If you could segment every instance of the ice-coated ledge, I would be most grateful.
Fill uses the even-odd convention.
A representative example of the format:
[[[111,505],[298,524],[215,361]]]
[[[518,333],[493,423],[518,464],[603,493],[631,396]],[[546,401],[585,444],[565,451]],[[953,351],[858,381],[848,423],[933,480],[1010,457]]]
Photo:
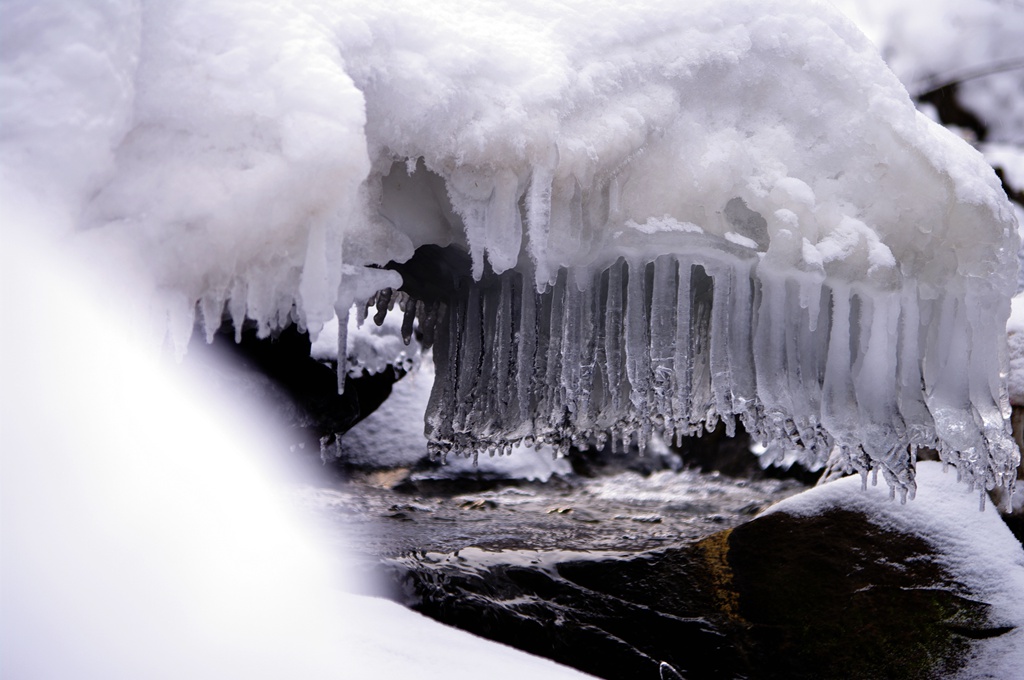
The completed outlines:
[[[559,448],[621,442],[624,449],[634,437],[641,451],[653,433],[679,438],[713,428],[722,419],[730,433],[738,419],[756,439],[799,451],[807,465],[866,473],[878,470],[903,499],[914,493],[914,462],[918,447],[933,447],[971,483],[985,490],[1014,483],[1018,452],[1006,430],[998,394],[972,375],[970,345],[985,342],[975,330],[977,315],[956,298],[926,299],[913,286],[897,292],[878,292],[862,285],[825,282],[761,266],[756,256],[713,247],[699,234],[691,247],[650,259],[624,257],[580,283],[572,269],[562,271],[554,286],[538,294],[529,278],[516,272],[491,275],[453,295],[436,335],[434,354],[438,373],[426,416],[427,434],[438,452],[473,453],[485,449],[502,451],[521,443],[543,443]]]

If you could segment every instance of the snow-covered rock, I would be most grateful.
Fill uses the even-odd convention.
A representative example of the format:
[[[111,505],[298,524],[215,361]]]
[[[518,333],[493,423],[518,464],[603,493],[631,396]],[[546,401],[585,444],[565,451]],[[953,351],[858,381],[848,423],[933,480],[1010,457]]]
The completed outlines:
[[[894,541],[901,542],[900,535],[923,540],[931,554],[927,560],[940,568],[953,585],[952,591],[965,598],[986,605],[988,616],[987,626],[999,634],[972,643],[966,667],[958,677],[971,678],[996,677],[1016,677],[1024,667],[1024,548],[995,511],[977,512],[977,497],[958,485],[955,470],[945,470],[938,462],[923,462],[918,465],[918,493],[914,502],[902,504],[893,501],[888,490],[862,486],[860,478],[852,477],[825,484],[781,501],[761,516],[767,518],[779,514],[805,519],[822,516],[835,509],[856,513],[883,532],[892,533]]]

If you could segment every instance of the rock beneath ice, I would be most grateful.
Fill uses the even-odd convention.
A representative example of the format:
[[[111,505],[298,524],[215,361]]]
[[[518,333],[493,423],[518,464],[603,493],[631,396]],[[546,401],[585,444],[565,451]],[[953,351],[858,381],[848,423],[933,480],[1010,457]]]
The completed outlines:
[[[781,501],[751,524],[788,516],[799,519],[813,519],[837,511],[858,513],[885,535],[913,537],[912,541],[899,539],[891,542],[909,550],[915,541],[923,541],[929,554],[924,562],[943,571],[956,586],[950,590],[966,600],[959,606],[982,604],[985,617],[958,630],[957,624],[945,623],[954,637],[973,627],[977,628],[964,656],[954,663],[965,665],[953,676],[962,678],[1015,677],[1024,666],[1024,552],[1020,543],[995,512],[975,513],[975,498],[955,482],[957,477],[937,462],[921,462],[918,467],[919,492],[915,503],[902,505],[885,501],[886,493],[872,488],[863,494],[858,479],[850,478],[826,484]],[[756,564],[761,551],[754,547],[751,554],[751,564]],[[934,600],[930,606],[936,607],[940,600]],[[915,560],[905,560],[906,566]],[[928,587],[925,582],[916,587]]]

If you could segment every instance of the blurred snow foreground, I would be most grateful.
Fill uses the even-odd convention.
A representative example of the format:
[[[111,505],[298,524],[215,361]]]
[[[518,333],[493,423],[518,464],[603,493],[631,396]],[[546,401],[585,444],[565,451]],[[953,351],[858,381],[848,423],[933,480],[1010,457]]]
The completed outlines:
[[[2,10],[2,202],[44,217],[47,232],[80,234],[75,243],[108,270],[141,272],[132,287],[149,287],[174,346],[184,352],[199,308],[209,336],[227,313],[238,328],[250,318],[264,335],[293,322],[315,335],[334,315],[345,319],[352,304],[404,284],[399,273],[380,267],[409,260],[419,246],[452,246],[469,252],[474,285],[452,292],[443,309],[410,293],[406,313],[436,338],[437,381],[427,418],[427,432],[439,450],[506,449],[516,443],[645,440],[654,430],[677,436],[738,419],[761,440],[802,448],[809,462],[882,473],[893,489],[912,493],[915,448],[932,445],[972,486],[1012,486],[1019,454],[1007,432],[1004,327],[1015,282],[1017,235],[1014,215],[993,172],[971,147],[915,111],[904,89],[860,31],[827,4],[800,0],[617,3],[613,2],[366,2],[318,0],[107,2],[7,2]]]
[[[64,254],[4,222],[0,269],[5,312],[0,359],[0,515],[4,521],[0,557],[0,676],[22,680],[170,678],[348,679],[413,677],[440,680],[476,678],[486,663],[491,677],[585,678],[582,673],[436,623],[395,603],[345,592],[362,588],[317,546],[324,544],[287,503],[279,478],[290,472],[274,459],[272,419],[232,411],[198,386],[202,383],[169,368],[100,303],[115,294]],[[37,227],[29,214],[5,214]],[[32,335],[15,326],[31,323]]]

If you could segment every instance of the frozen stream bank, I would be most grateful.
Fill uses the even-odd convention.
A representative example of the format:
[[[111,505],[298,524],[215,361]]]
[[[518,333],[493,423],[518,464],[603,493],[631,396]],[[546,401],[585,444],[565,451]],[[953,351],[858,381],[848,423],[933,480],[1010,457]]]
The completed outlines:
[[[390,596],[435,619],[605,678],[1011,678],[1024,667],[1024,551],[994,511],[978,513],[975,498],[935,463],[921,463],[919,499],[904,505],[889,500],[885,487],[862,490],[856,476],[803,492],[797,483],[769,480],[746,482],[718,475],[664,471],[644,477],[631,471],[582,481],[509,486],[471,493],[405,493],[351,483],[334,490],[308,490],[300,497],[345,536],[346,549],[362,551],[364,564],[386,575],[381,583]],[[776,500],[770,511],[751,517]]]

